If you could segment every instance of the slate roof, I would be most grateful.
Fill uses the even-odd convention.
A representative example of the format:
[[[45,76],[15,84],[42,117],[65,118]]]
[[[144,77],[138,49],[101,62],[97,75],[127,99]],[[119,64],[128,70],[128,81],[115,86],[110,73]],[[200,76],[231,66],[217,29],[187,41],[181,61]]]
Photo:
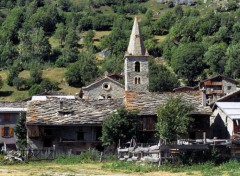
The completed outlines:
[[[13,113],[26,112],[27,110],[27,103],[24,101],[8,102],[1,102],[0,100],[0,113]]]
[[[143,40],[141,35],[138,23],[137,17],[135,17],[134,22],[134,23],[131,34],[129,44],[127,50],[126,55],[139,56],[146,56],[144,55],[148,56],[149,55],[147,51],[144,46]]]
[[[158,106],[165,103],[170,96],[180,96],[188,102],[194,106],[194,110],[191,114],[211,114],[211,109],[209,106],[205,106],[205,107],[201,105],[201,92],[199,91],[178,92],[173,92],[155,93],[147,92],[149,93],[141,92],[136,92],[126,91],[125,94],[125,105],[127,109],[132,110],[139,110],[140,115],[156,115]]]
[[[31,101],[28,103],[27,118],[27,125],[91,125],[99,125],[103,122],[104,118],[117,109],[123,105],[123,99],[111,100],[98,100],[88,101],[80,99],[76,100],[71,100],[67,99],[61,100],[57,98],[51,98],[45,101]],[[62,101],[62,107],[60,110],[60,101]]]
[[[227,116],[228,117],[231,119],[240,119],[240,102],[216,102],[216,106],[220,108]]]

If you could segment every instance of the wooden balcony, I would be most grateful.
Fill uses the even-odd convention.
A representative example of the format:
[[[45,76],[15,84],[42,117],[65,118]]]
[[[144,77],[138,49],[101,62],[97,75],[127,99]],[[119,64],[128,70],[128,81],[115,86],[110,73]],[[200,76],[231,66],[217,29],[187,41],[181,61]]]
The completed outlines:
[[[224,94],[224,91],[222,90],[206,90],[206,94]]]

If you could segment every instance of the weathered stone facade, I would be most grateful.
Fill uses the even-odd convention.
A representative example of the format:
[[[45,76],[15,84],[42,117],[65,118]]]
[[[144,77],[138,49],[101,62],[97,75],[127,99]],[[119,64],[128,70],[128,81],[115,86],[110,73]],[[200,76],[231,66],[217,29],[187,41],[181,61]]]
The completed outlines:
[[[230,93],[236,91],[237,88],[236,83],[228,80],[223,79],[222,82],[223,83],[222,88],[225,94],[229,94]]]
[[[148,56],[126,56],[125,59],[125,90],[128,91],[144,92],[148,92],[149,83],[148,72]],[[140,64],[140,70],[139,72],[135,71],[135,66],[136,62],[139,62]],[[140,82],[139,80],[140,77]]]
[[[123,98],[124,96],[124,86],[118,82],[108,77],[106,77],[102,79],[98,81],[97,81],[90,85],[86,87],[83,87],[82,90],[83,95],[82,98],[85,99],[112,99]]]

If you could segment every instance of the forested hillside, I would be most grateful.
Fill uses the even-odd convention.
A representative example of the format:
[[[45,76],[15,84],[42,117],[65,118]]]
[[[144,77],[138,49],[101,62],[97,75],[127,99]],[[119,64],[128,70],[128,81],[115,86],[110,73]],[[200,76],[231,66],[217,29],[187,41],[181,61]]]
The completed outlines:
[[[194,6],[176,5],[171,1],[162,4],[154,0],[32,0],[0,0],[0,74],[2,78],[0,94],[2,100],[22,99],[32,95],[46,91],[53,90],[69,93],[77,93],[80,87],[87,85],[105,72],[121,72],[123,68],[123,59],[128,43],[134,16],[138,16],[141,27],[141,31],[145,41],[145,45],[151,55],[162,59],[151,59],[150,66],[150,91],[167,91],[179,85],[178,79],[189,85],[194,85],[196,81],[212,75],[223,74],[235,78],[240,78],[240,21],[239,0],[219,1],[207,1],[199,0]],[[104,56],[97,54],[104,50]]]

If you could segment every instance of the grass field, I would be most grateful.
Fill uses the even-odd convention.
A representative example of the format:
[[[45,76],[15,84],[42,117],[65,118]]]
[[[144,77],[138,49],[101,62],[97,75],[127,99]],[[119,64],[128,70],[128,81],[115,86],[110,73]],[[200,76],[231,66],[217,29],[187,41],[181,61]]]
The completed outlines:
[[[230,176],[235,176],[240,175],[240,171],[239,162],[235,161],[231,161],[224,164],[217,166],[212,165],[214,164],[208,163],[190,166],[176,165],[165,165],[158,167],[155,165],[144,164],[123,162],[113,161],[115,162],[105,162],[101,163],[97,162],[87,163],[62,164],[54,161],[52,162],[45,162],[31,162],[27,164],[3,165],[0,166],[0,176],[48,176],[64,176],[101,175],[131,175],[135,176],[139,175],[154,176],[162,175],[160,176],[185,176],[189,175],[196,176],[219,176],[223,175]]]

